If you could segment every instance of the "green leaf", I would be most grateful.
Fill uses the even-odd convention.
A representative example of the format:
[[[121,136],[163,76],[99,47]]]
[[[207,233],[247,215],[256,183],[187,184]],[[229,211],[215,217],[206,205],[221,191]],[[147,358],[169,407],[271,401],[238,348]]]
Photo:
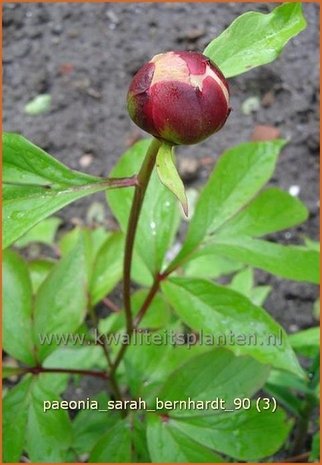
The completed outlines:
[[[28,395],[32,382],[31,376],[27,376],[6,394],[3,400],[3,459],[4,463],[18,463],[23,452],[25,440],[25,432],[28,419]]]
[[[248,297],[250,296],[254,284],[254,280],[253,271],[251,268],[245,268],[235,275],[232,280],[229,287],[234,290]]]
[[[303,30],[306,26],[306,22],[303,16],[301,3],[286,3],[277,7],[270,14],[264,14],[256,12],[248,12],[235,19],[231,25],[218,37],[213,40],[206,48],[203,53],[216,63],[220,68],[226,78],[238,75],[251,69],[271,62],[277,58],[289,40]]]
[[[203,331],[203,338],[199,343],[225,346],[238,355],[243,354],[250,355],[260,362],[291,371],[299,375],[303,374],[296,357],[288,341],[287,336],[281,327],[262,309],[240,294],[226,288],[205,280],[190,278],[172,278],[162,284],[162,289],[170,303],[183,322],[196,331]]]
[[[24,108],[25,113],[34,116],[50,111],[51,101],[52,100],[51,95],[47,94],[40,94],[26,104]]]
[[[58,228],[62,221],[60,218],[55,217],[51,217],[44,220],[39,223],[18,240],[15,244],[16,247],[24,247],[30,244],[30,243],[37,242],[51,246],[53,245],[54,239]]]
[[[53,352],[44,360],[43,365],[46,368],[86,369],[95,369],[106,370],[106,360],[100,346],[77,346],[76,344],[86,344],[87,340],[81,336],[84,335],[75,335],[75,346],[61,347]],[[66,388],[71,375],[63,373],[43,373],[39,375],[42,381],[42,385],[48,387],[50,390],[59,394],[63,392]],[[80,336],[77,340],[76,336]]]
[[[319,284],[319,253],[300,246],[286,246],[245,236],[236,237],[226,237],[220,236],[212,243],[197,252],[195,256],[211,254],[219,254],[227,258],[241,262],[284,278],[296,281],[301,281]]]
[[[311,446],[311,451],[309,459],[310,462],[319,462],[320,460],[320,431],[318,431],[318,432],[314,434]]]
[[[94,305],[97,303],[111,291],[121,279],[123,270],[124,236],[122,232],[116,232],[111,234],[103,244],[97,253],[95,261],[93,266],[93,270],[89,288],[91,299],[91,304]]]
[[[218,398],[223,400],[226,409],[232,408],[235,397],[250,397],[263,386],[267,378],[269,372],[269,368],[246,356],[237,357],[231,352],[225,349],[220,348],[202,354],[193,358],[171,374],[166,380],[159,393],[158,398],[164,401],[177,401],[190,399],[194,401],[211,401]],[[219,414],[220,410],[209,409],[183,409],[176,407],[172,409],[166,409],[162,412],[170,416],[181,417],[188,417]],[[230,381],[234,379],[233,383]]]
[[[148,447],[153,463],[222,463],[223,459],[219,456],[207,448],[199,444],[176,428],[172,426],[172,422],[165,421],[157,415],[148,415],[148,422],[147,431]]]
[[[28,265],[30,275],[32,283],[33,294],[36,294],[39,288],[55,265],[55,261],[50,259],[37,259],[29,262]]]
[[[308,216],[308,211],[301,201],[287,193],[277,188],[268,188],[259,194],[245,209],[240,212],[219,230],[217,234],[220,236],[234,235],[235,236],[242,235],[248,235],[256,237],[261,236],[292,227],[305,221]]]
[[[169,326],[167,332],[140,333],[140,337],[136,339],[132,338],[132,342],[125,354],[124,361],[127,379],[132,395],[136,397],[141,396],[148,402],[154,403],[156,395],[164,381],[172,372],[180,367],[189,360],[207,351],[211,350],[211,347],[202,347],[198,345],[189,346],[186,342],[185,335],[181,327],[180,334],[178,326]],[[173,342],[170,340],[171,334],[176,336]]]
[[[255,461],[272,455],[278,451],[283,445],[289,434],[292,426],[292,422],[288,420],[284,411],[280,407],[274,412],[267,410],[257,411],[254,403],[249,410],[240,410],[233,413],[226,413],[219,415],[207,417],[186,419],[182,420],[170,419],[169,423],[176,429],[187,435],[193,441],[236,459],[244,461]]]
[[[184,259],[203,241],[212,239],[217,230],[237,214],[246,204],[250,202],[271,176],[274,170],[277,158],[280,151],[285,144],[281,139],[272,141],[243,143],[225,152],[218,161],[214,171],[199,198],[196,206],[195,213],[190,223],[185,241],[182,249],[172,264],[177,265]]]
[[[272,291],[272,287],[270,286],[258,286],[252,289],[249,297],[252,302],[256,305],[258,306],[262,306],[270,293]]]
[[[316,241],[314,241],[306,237],[305,236],[304,241],[306,246],[311,250],[316,250],[314,251],[320,252],[320,243]]]
[[[241,269],[242,265],[235,261],[226,258],[219,255],[211,254],[199,256],[188,261],[184,267],[186,277],[187,276],[192,277],[209,278],[214,279],[224,275],[230,274]]]
[[[36,360],[32,335],[32,289],[31,282],[27,266],[23,259],[16,253],[10,250],[6,250],[3,255],[3,349],[13,357],[23,362],[28,365],[34,365]]]
[[[149,307],[149,311],[145,314],[139,326],[151,329],[156,329],[164,327],[169,323],[170,317],[170,311],[169,306],[161,294],[157,293]],[[102,334],[112,332],[120,331],[126,327],[125,320],[125,315],[123,309],[119,312],[113,313],[103,320],[100,321],[99,329]],[[131,299],[133,316],[137,315],[143,304],[147,296],[149,291],[144,289],[142,289],[132,294]]]
[[[300,418],[302,414],[302,409],[303,405],[301,401],[297,396],[298,395],[293,394],[289,387],[285,388],[285,387],[273,384],[267,383],[264,389],[271,397],[273,397],[293,415]]]
[[[319,353],[320,341],[320,327],[314,327],[304,330],[303,330],[289,336],[290,343],[295,351],[304,356],[309,357],[315,357]]]
[[[161,181],[177,198],[181,204],[185,215],[188,217],[188,203],[184,185],[178,173],[174,160],[174,147],[164,142],[160,146],[157,156],[156,161],[157,172]]]
[[[107,431],[105,435],[101,437],[94,447],[89,458],[89,463],[105,462],[106,463],[131,462],[131,437],[130,426],[126,420],[119,422]]]
[[[2,379],[4,379],[12,377],[19,376],[25,373],[26,372],[25,368],[21,367],[17,367],[7,366],[6,365],[2,367]]]
[[[83,320],[86,313],[87,303],[87,279],[84,246],[83,241],[79,241],[71,253],[65,257],[55,266],[39,289],[35,299],[34,318],[34,333],[35,343],[38,349],[38,357],[42,360],[57,347],[57,342],[54,336],[66,333],[72,333],[79,327]],[[49,343],[44,342],[43,338],[53,335],[53,340]]]
[[[180,214],[176,199],[168,189],[160,183],[155,169],[151,177],[146,193],[137,231],[135,245],[135,251],[151,274],[154,276],[156,272],[159,272],[164,262],[166,253],[170,247],[172,243],[179,225],[180,218]],[[150,142],[147,140],[143,140],[132,146],[120,159],[110,175],[115,177],[130,176],[138,173],[143,161]],[[107,194],[108,203],[114,215],[117,219],[123,231],[126,231],[133,195],[133,191],[128,189],[119,190]]]
[[[75,451],[79,454],[84,454],[90,452],[101,436],[113,426],[119,419],[119,414],[113,414],[91,409],[87,409],[79,412],[73,422],[73,436],[74,438],[72,446]],[[107,405],[108,399],[107,395],[102,392],[90,399],[97,401],[100,409],[105,409]]]
[[[253,287],[254,283],[253,274],[253,270],[250,268],[245,268],[235,275],[232,280],[229,287],[234,290],[244,295],[250,299],[252,303],[258,306],[262,305],[271,291],[271,286],[261,286]]]
[[[21,382],[8,392],[3,401],[4,426],[4,462],[19,462],[23,449],[28,452],[29,459],[33,462],[65,462],[66,454],[71,442],[71,425],[66,411],[62,410],[49,410],[44,414],[43,405],[44,401],[53,401],[58,399],[54,394],[43,387],[40,379],[36,377],[26,376]]]
[[[3,133],[3,217],[4,221],[3,230],[3,248],[7,247],[23,235],[39,222],[70,203],[85,196],[107,189],[111,185],[109,180],[92,176],[71,170],[39,148],[18,134]]]
[[[64,464],[72,438],[72,427],[66,410],[59,409],[57,410],[49,409],[44,414],[44,401],[56,402],[61,400],[57,396],[42,385],[41,379],[35,379],[32,384],[32,388],[30,391],[27,428],[26,433],[26,449],[31,462],[63,462]]]

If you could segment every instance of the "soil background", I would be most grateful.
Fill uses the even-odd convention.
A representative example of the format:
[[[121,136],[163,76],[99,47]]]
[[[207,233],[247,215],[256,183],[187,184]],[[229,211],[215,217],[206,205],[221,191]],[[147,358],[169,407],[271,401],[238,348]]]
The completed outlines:
[[[131,122],[126,109],[126,94],[131,78],[142,64],[159,52],[174,49],[202,50],[214,37],[218,35],[241,13],[251,10],[267,13],[275,6],[267,3],[230,3],[226,4],[206,3],[163,3],[51,4],[37,3],[19,4],[11,3],[4,5],[3,24],[3,129],[20,133],[56,157],[70,167],[98,175],[107,175],[119,157],[132,142],[145,135]],[[283,152],[271,183],[287,190],[292,186],[299,186],[299,198],[306,204],[310,212],[309,221],[298,228],[278,235],[278,240],[287,243],[299,243],[304,235],[314,239],[318,239],[319,128],[319,5],[311,3],[302,5],[308,25],[306,30],[288,44],[277,61],[230,80],[232,111],[225,128],[202,144],[178,149],[179,161],[191,175],[186,175],[189,186],[200,187],[209,175],[209,166],[226,148],[250,139],[256,125],[267,125],[278,129],[282,137],[290,140]],[[277,279],[259,271],[256,275],[258,283],[270,283],[275,287],[265,306],[290,333],[316,324],[312,316],[312,305],[317,296],[316,286]],[[25,104],[40,93],[49,93],[52,98],[51,110],[45,114],[30,116],[24,113]],[[85,219],[87,207],[94,201],[91,197],[72,204],[60,213],[67,227],[74,218]],[[242,103],[250,97],[259,97],[260,107],[249,115],[243,114]],[[103,203],[105,198],[102,194],[98,199]]]

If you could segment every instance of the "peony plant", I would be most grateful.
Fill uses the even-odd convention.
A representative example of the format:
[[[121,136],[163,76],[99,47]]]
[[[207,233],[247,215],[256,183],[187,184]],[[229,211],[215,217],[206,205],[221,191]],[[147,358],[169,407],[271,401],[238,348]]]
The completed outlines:
[[[266,311],[263,304],[272,288],[254,283],[254,269],[260,269],[284,279],[318,284],[319,245],[309,239],[302,245],[288,246],[269,241],[265,236],[304,223],[309,213],[301,201],[276,187],[266,187],[286,141],[279,139],[243,143],[224,152],[194,205],[189,201],[176,167],[175,150],[179,145],[196,144],[222,130],[230,112],[228,79],[275,60],[288,41],[307,26],[299,3],[280,4],[268,14],[249,12],[239,17],[202,52],[180,51],[160,52],[140,68],[130,84],[127,99],[129,116],[153,138],[139,141],[123,154],[107,179],[73,171],[23,137],[12,133],[3,134],[3,247],[4,319],[3,348],[6,355],[3,372],[8,384],[3,403],[3,462],[98,463],[217,463],[274,461],[277,456],[297,461],[299,454],[316,461],[318,445],[317,426],[311,419],[318,402],[318,328],[311,328],[290,336]],[[73,201],[100,191],[107,193],[107,203],[119,226],[117,230],[107,230],[100,224],[79,225],[67,232],[58,231],[60,219],[51,215]],[[68,387],[77,385],[83,378],[95,380],[97,395],[83,399],[69,398]],[[49,256],[28,257],[28,247],[35,243],[46,244]],[[183,219],[177,201],[182,205],[187,228],[179,229]],[[308,446],[304,439],[310,431],[315,433]],[[118,285],[122,291],[122,300],[116,301]]]

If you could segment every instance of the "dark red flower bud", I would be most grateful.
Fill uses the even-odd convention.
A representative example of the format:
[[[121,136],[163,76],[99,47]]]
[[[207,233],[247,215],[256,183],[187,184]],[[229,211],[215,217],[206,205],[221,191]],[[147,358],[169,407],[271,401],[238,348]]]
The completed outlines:
[[[133,121],[141,128],[154,136],[175,144],[196,144],[217,131],[223,126],[230,112],[229,103],[229,90],[227,82],[218,67],[209,58],[198,52],[172,51],[156,55],[151,61],[143,65],[134,77],[131,83],[128,94],[128,111]]]

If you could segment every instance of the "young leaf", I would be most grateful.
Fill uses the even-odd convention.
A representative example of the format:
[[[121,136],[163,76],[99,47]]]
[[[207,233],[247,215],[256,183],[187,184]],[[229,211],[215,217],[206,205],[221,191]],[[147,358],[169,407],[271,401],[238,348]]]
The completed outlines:
[[[31,282],[27,266],[23,259],[16,253],[10,250],[6,250],[3,255],[3,319],[3,347],[5,351],[13,357],[28,365],[34,365],[36,360],[32,335],[32,289]]]
[[[94,447],[89,458],[89,463],[105,462],[106,463],[131,462],[131,432],[129,423],[125,420],[118,422],[107,431],[105,435],[101,437]]]
[[[182,249],[171,265],[175,266],[179,263],[188,255],[203,241],[212,237],[216,231],[238,213],[258,192],[269,179],[273,173],[278,155],[285,143],[282,139],[263,142],[250,142],[241,144],[225,152],[218,161],[214,171],[199,198],[196,206],[195,213],[190,223],[185,241]]]
[[[92,176],[71,170],[39,148],[18,134],[3,133],[3,216],[4,220],[3,233],[3,248],[7,247],[42,220],[72,202],[85,196],[113,187],[110,180]]]
[[[87,302],[87,277],[84,247],[83,241],[80,240],[71,253],[64,258],[55,266],[39,289],[35,299],[34,318],[34,331],[35,344],[37,345],[38,357],[42,360],[58,346],[54,335],[73,332],[79,327],[83,320],[86,312]],[[51,342],[44,343],[46,336],[53,337]]]
[[[174,161],[174,157],[173,146],[163,142],[160,147],[157,155],[156,162],[157,171],[161,182],[175,195],[181,204],[185,215],[188,217],[188,203],[184,185],[177,171]]]
[[[91,304],[94,305],[97,303],[111,291],[122,278],[123,263],[124,235],[120,232],[116,232],[111,234],[103,244],[97,253],[95,261],[93,266],[93,270],[89,288],[91,299]]]
[[[222,463],[223,459],[212,451],[196,442],[190,437],[183,433],[177,428],[173,427],[172,422],[165,421],[157,415],[148,415],[147,436],[149,452],[153,463]]]
[[[215,237],[213,242],[208,245],[194,255],[197,256],[211,253],[219,254],[227,258],[238,261],[257,268],[262,269],[268,272],[284,278],[296,281],[301,281],[319,284],[319,253],[301,246],[286,246],[245,236],[233,237]]]
[[[216,235],[223,236],[232,235],[236,236],[241,235],[247,235],[255,237],[261,236],[293,227],[305,221],[309,215],[306,207],[301,201],[287,193],[277,188],[268,188],[259,194],[246,208],[241,211],[220,229]]]
[[[265,457],[269,457],[278,451],[282,447],[288,436],[293,423],[288,420],[284,411],[280,408],[274,412],[267,410],[259,412],[253,404],[249,410],[240,410],[233,413],[225,413],[206,417],[186,419],[170,419],[169,423],[192,440],[204,446],[239,460],[254,462]]]
[[[289,40],[303,30],[306,26],[306,22],[303,16],[301,3],[286,3],[277,7],[270,14],[264,14],[256,12],[248,12],[235,19],[231,25],[218,37],[213,40],[206,48],[203,53],[216,63],[220,68],[226,78],[238,75],[251,69],[271,62],[277,58]]]
[[[193,358],[171,374],[166,380],[157,397],[162,400],[172,401],[181,400],[207,401],[217,399],[215,398],[223,399],[225,408],[230,409],[236,397],[242,398],[251,396],[264,385],[269,372],[269,368],[259,363],[252,358],[244,356],[242,357],[237,357],[229,351],[221,348],[209,351]],[[209,409],[184,409],[177,407],[170,410],[167,409],[162,412],[168,415],[179,418],[218,414],[218,410]],[[230,381],[234,379],[233,383]]]
[[[300,366],[283,330],[264,310],[254,305],[242,295],[231,290],[202,279],[184,278],[172,278],[163,283],[162,289],[173,308],[182,320],[194,330],[206,333],[213,344],[225,346],[237,354],[245,354],[253,357],[260,362],[291,371],[299,375],[303,375]]]
[[[176,199],[168,189],[160,183],[155,169],[151,177],[146,193],[137,231],[135,246],[135,251],[153,276],[159,271],[164,261],[165,254],[170,247],[172,243],[179,225],[180,218],[180,214]],[[139,171],[149,145],[149,141],[145,140],[139,142],[130,148],[119,160],[117,164],[111,173],[111,176],[129,176],[133,175]],[[133,191],[128,189],[119,189],[107,194],[108,203],[114,215],[117,219],[123,231],[126,231],[133,195]]]

